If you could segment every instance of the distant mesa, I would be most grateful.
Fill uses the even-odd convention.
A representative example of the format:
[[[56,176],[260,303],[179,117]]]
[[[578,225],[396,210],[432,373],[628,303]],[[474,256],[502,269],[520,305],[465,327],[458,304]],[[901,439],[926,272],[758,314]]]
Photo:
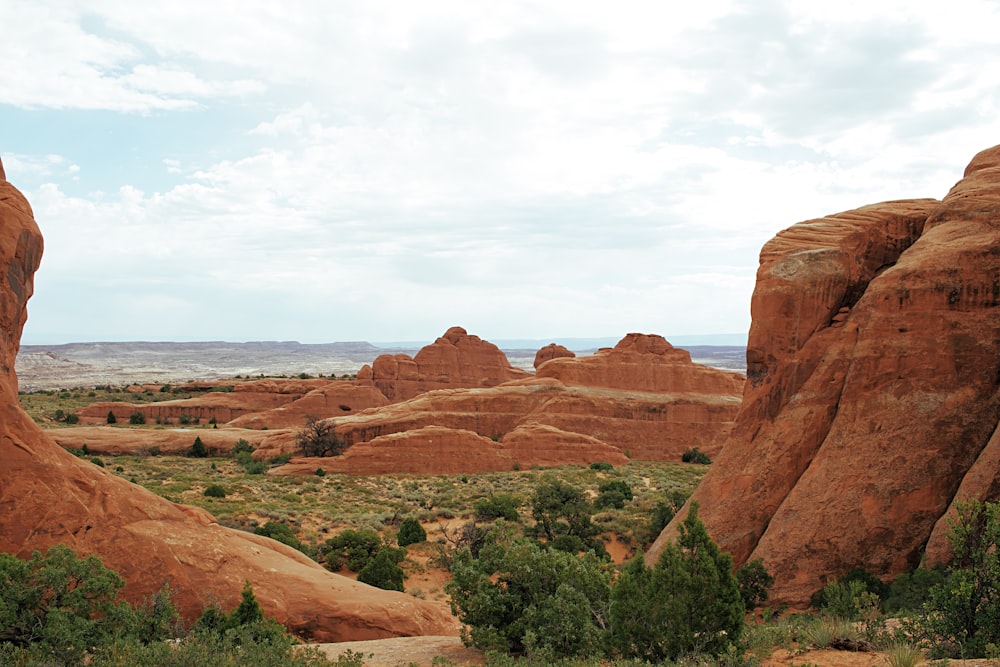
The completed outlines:
[[[1000,366],[1000,145],[978,154],[943,201],[924,199],[891,201],[804,222],[782,231],[762,248],[751,308],[753,318],[747,351],[748,377],[742,406],[729,439],[694,495],[709,533],[740,563],[759,557],[778,579],[771,597],[777,604],[803,605],[818,588],[858,566],[888,579],[923,562],[932,565],[948,559],[947,524],[958,499],[1000,500]],[[646,555],[653,562],[687,512],[681,512]]]
[[[33,277],[42,256],[42,238],[27,201],[5,178],[0,177],[0,386],[0,400],[4,415],[0,426],[0,551],[26,556],[57,543],[65,543],[82,555],[99,554],[105,565],[121,573],[127,583],[123,594],[134,603],[170,584],[173,599],[187,622],[193,622],[210,601],[231,609],[237,605],[245,580],[249,580],[263,609],[296,634],[319,641],[343,641],[407,635],[455,635],[458,629],[447,607],[400,593],[373,588],[329,572],[299,552],[267,538],[219,526],[207,512],[188,506],[174,504],[64,451],[20,409],[14,363],[27,313],[26,304],[33,291]]]

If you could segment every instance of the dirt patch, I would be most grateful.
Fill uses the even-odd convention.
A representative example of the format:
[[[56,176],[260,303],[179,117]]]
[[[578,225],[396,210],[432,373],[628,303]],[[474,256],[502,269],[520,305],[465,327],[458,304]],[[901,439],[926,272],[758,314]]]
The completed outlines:
[[[335,660],[349,651],[362,654],[366,667],[407,667],[411,665],[430,667],[435,657],[442,657],[459,666],[473,665],[477,666],[486,664],[483,653],[474,649],[466,648],[458,637],[444,636],[423,636],[315,645],[331,659]]]

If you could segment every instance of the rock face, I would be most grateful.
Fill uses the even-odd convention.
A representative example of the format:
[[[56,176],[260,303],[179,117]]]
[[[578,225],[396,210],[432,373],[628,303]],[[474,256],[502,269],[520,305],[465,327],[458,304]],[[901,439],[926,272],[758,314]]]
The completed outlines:
[[[629,459],[679,460],[685,451],[695,446],[713,457],[718,453],[738,410],[743,376],[691,363],[687,352],[673,348],[659,335],[628,334],[614,349],[586,358],[552,358],[539,366],[536,378],[508,382],[495,387],[451,389],[424,392],[413,399],[335,419],[336,431],[350,446],[340,463],[322,462],[324,468],[358,474],[377,474],[386,471],[384,458],[394,451],[394,470],[437,473],[509,469],[516,463],[521,467],[604,461],[621,464]],[[424,428],[445,427],[462,433],[448,439],[435,432],[436,457],[417,453],[417,443],[424,442]],[[311,461],[293,469],[311,473],[318,467]],[[274,437],[267,447],[282,447],[283,442]],[[261,449],[260,456],[278,454],[278,450]],[[416,433],[415,438],[402,437],[408,433]]]
[[[381,355],[375,359],[371,367],[364,367],[357,376],[357,384],[362,385],[372,384],[392,402],[406,400],[428,390],[467,387],[491,387],[511,380],[527,378],[529,374],[525,371],[512,367],[503,352],[493,344],[469,334],[462,327],[452,327],[432,344],[423,348],[412,358],[405,354]]]
[[[423,634],[456,634],[457,626],[444,608],[403,594],[375,589],[328,572],[296,551],[269,539],[219,526],[209,514],[195,508],[173,504],[63,451],[19,408],[14,362],[43,242],[26,199],[11,185],[0,177],[0,460],[0,550],[25,556],[61,541],[82,554],[98,554],[107,566],[119,571],[126,580],[125,596],[135,602],[169,583],[180,612],[191,622],[210,599],[230,608],[237,604],[244,580],[250,580],[263,609],[303,637],[332,641]]]
[[[552,377],[567,385],[664,393],[698,395],[739,394],[743,388],[743,378],[738,375],[692,362],[688,352],[674,347],[660,335],[629,333],[613,349],[602,349],[592,356],[580,358],[556,358],[537,367],[536,377]]]
[[[759,557],[777,578],[772,601],[799,605],[826,582],[857,566],[887,577],[916,566],[926,551],[931,560],[946,557],[943,518],[956,498],[1000,498],[1000,443],[996,434],[1000,396],[1000,146],[976,155],[962,179],[941,202],[929,199],[888,202],[794,225],[763,246],[753,301],[748,350],[748,378],[742,407],[728,442],[693,496],[710,534],[740,563]],[[681,512],[646,556],[653,563],[687,512]]]

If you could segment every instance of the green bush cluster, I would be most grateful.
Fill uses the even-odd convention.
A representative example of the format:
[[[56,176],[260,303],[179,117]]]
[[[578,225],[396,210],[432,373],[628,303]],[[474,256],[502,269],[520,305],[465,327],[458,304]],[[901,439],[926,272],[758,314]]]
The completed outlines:
[[[603,655],[608,657],[660,661],[699,651],[719,656],[737,641],[743,628],[744,607],[730,557],[718,549],[697,517],[697,505],[693,506],[680,531],[679,542],[667,546],[655,568],[647,568],[640,555],[627,566],[613,586],[613,566],[592,552],[581,555],[567,553],[530,540],[505,541],[494,534],[476,559],[467,549],[456,554],[450,583],[446,585],[454,612],[470,629],[463,639],[481,649],[525,654],[543,662],[569,657]]]
[[[517,521],[519,517],[518,509],[520,502],[513,494],[501,493],[476,500],[473,505],[475,518],[482,521],[492,521],[501,518],[510,521]]]
[[[246,439],[240,438],[233,447],[232,452],[235,459],[244,469],[247,474],[257,475],[265,473],[269,467],[267,462],[254,459],[252,454],[256,450]]]
[[[696,447],[689,449],[682,454],[682,462],[689,463],[693,463],[707,465],[711,463],[711,460],[708,455],[701,451]]]
[[[280,521],[268,521],[267,523],[254,529],[255,534],[271,538],[304,553],[307,551],[305,547],[287,524]]]
[[[56,544],[44,554],[34,552],[30,560],[21,560],[10,554],[0,554],[0,664],[16,666],[43,665],[70,667],[131,667],[135,665],[156,665],[162,667],[268,667],[282,665],[315,667],[331,664],[314,649],[292,649],[294,641],[277,622],[264,617],[248,582],[240,605],[229,614],[210,606],[189,632],[182,626],[168,587],[134,607],[117,598],[124,584],[118,573],[104,567],[96,556],[78,558],[71,548]]]
[[[426,532],[417,520],[411,517],[402,520],[397,538],[397,542],[400,547],[404,547],[413,544],[424,542],[427,537]]]

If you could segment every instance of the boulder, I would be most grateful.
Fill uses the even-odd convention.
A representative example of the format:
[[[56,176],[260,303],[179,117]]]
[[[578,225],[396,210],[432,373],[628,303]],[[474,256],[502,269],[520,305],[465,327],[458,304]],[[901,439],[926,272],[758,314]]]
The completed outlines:
[[[452,327],[432,344],[424,347],[412,358],[405,354],[384,354],[376,358],[371,367],[366,366],[359,372],[356,382],[362,386],[373,385],[392,402],[406,400],[426,391],[437,389],[472,387],[490,387],[512,380],[529,377],[526,371],[512,367],[503,352],[493,344],[469,334],[462,327]]]
[[[943,521],[956,498],[998,499],[998,450],[996,432],[1000,407],[1000,146],[977,155],[961,180],[941,202],[931,199],[887,202],[794,225],[763,246],[751,308],[753,320],[748,341],[748,382],[731,437],[692,497],[710,533],[738,564],[760,557],[777,579],[771,598],[777,604],[803,605],[814,591],[857,566],[887,579],[920,563],[926,552],[943,558]],[[645,557],[653,563],[686,515],[685,509],[666,529]]]
[[[264,611],[303,637],[324,641],[358,640],[405,635],[457,634],[457,624],[444,607],[400,593],[376,589],[329,572],[300,553],[276,541],[219,526],[207,512],[171,503],[64,451],[19,408],[14,362],[26,316],[26,304],[33,291],[33,276],[42,255],[42,239],[26,199],[9,183],[0,177],[0,459],[0,550],[24,557],[62,542],[82,555],[95,554],[126,579],[125,597],[135,602],[169,584],[180,612],[191,623],[209,601],[235,608],[245,580],[249,580]]]

